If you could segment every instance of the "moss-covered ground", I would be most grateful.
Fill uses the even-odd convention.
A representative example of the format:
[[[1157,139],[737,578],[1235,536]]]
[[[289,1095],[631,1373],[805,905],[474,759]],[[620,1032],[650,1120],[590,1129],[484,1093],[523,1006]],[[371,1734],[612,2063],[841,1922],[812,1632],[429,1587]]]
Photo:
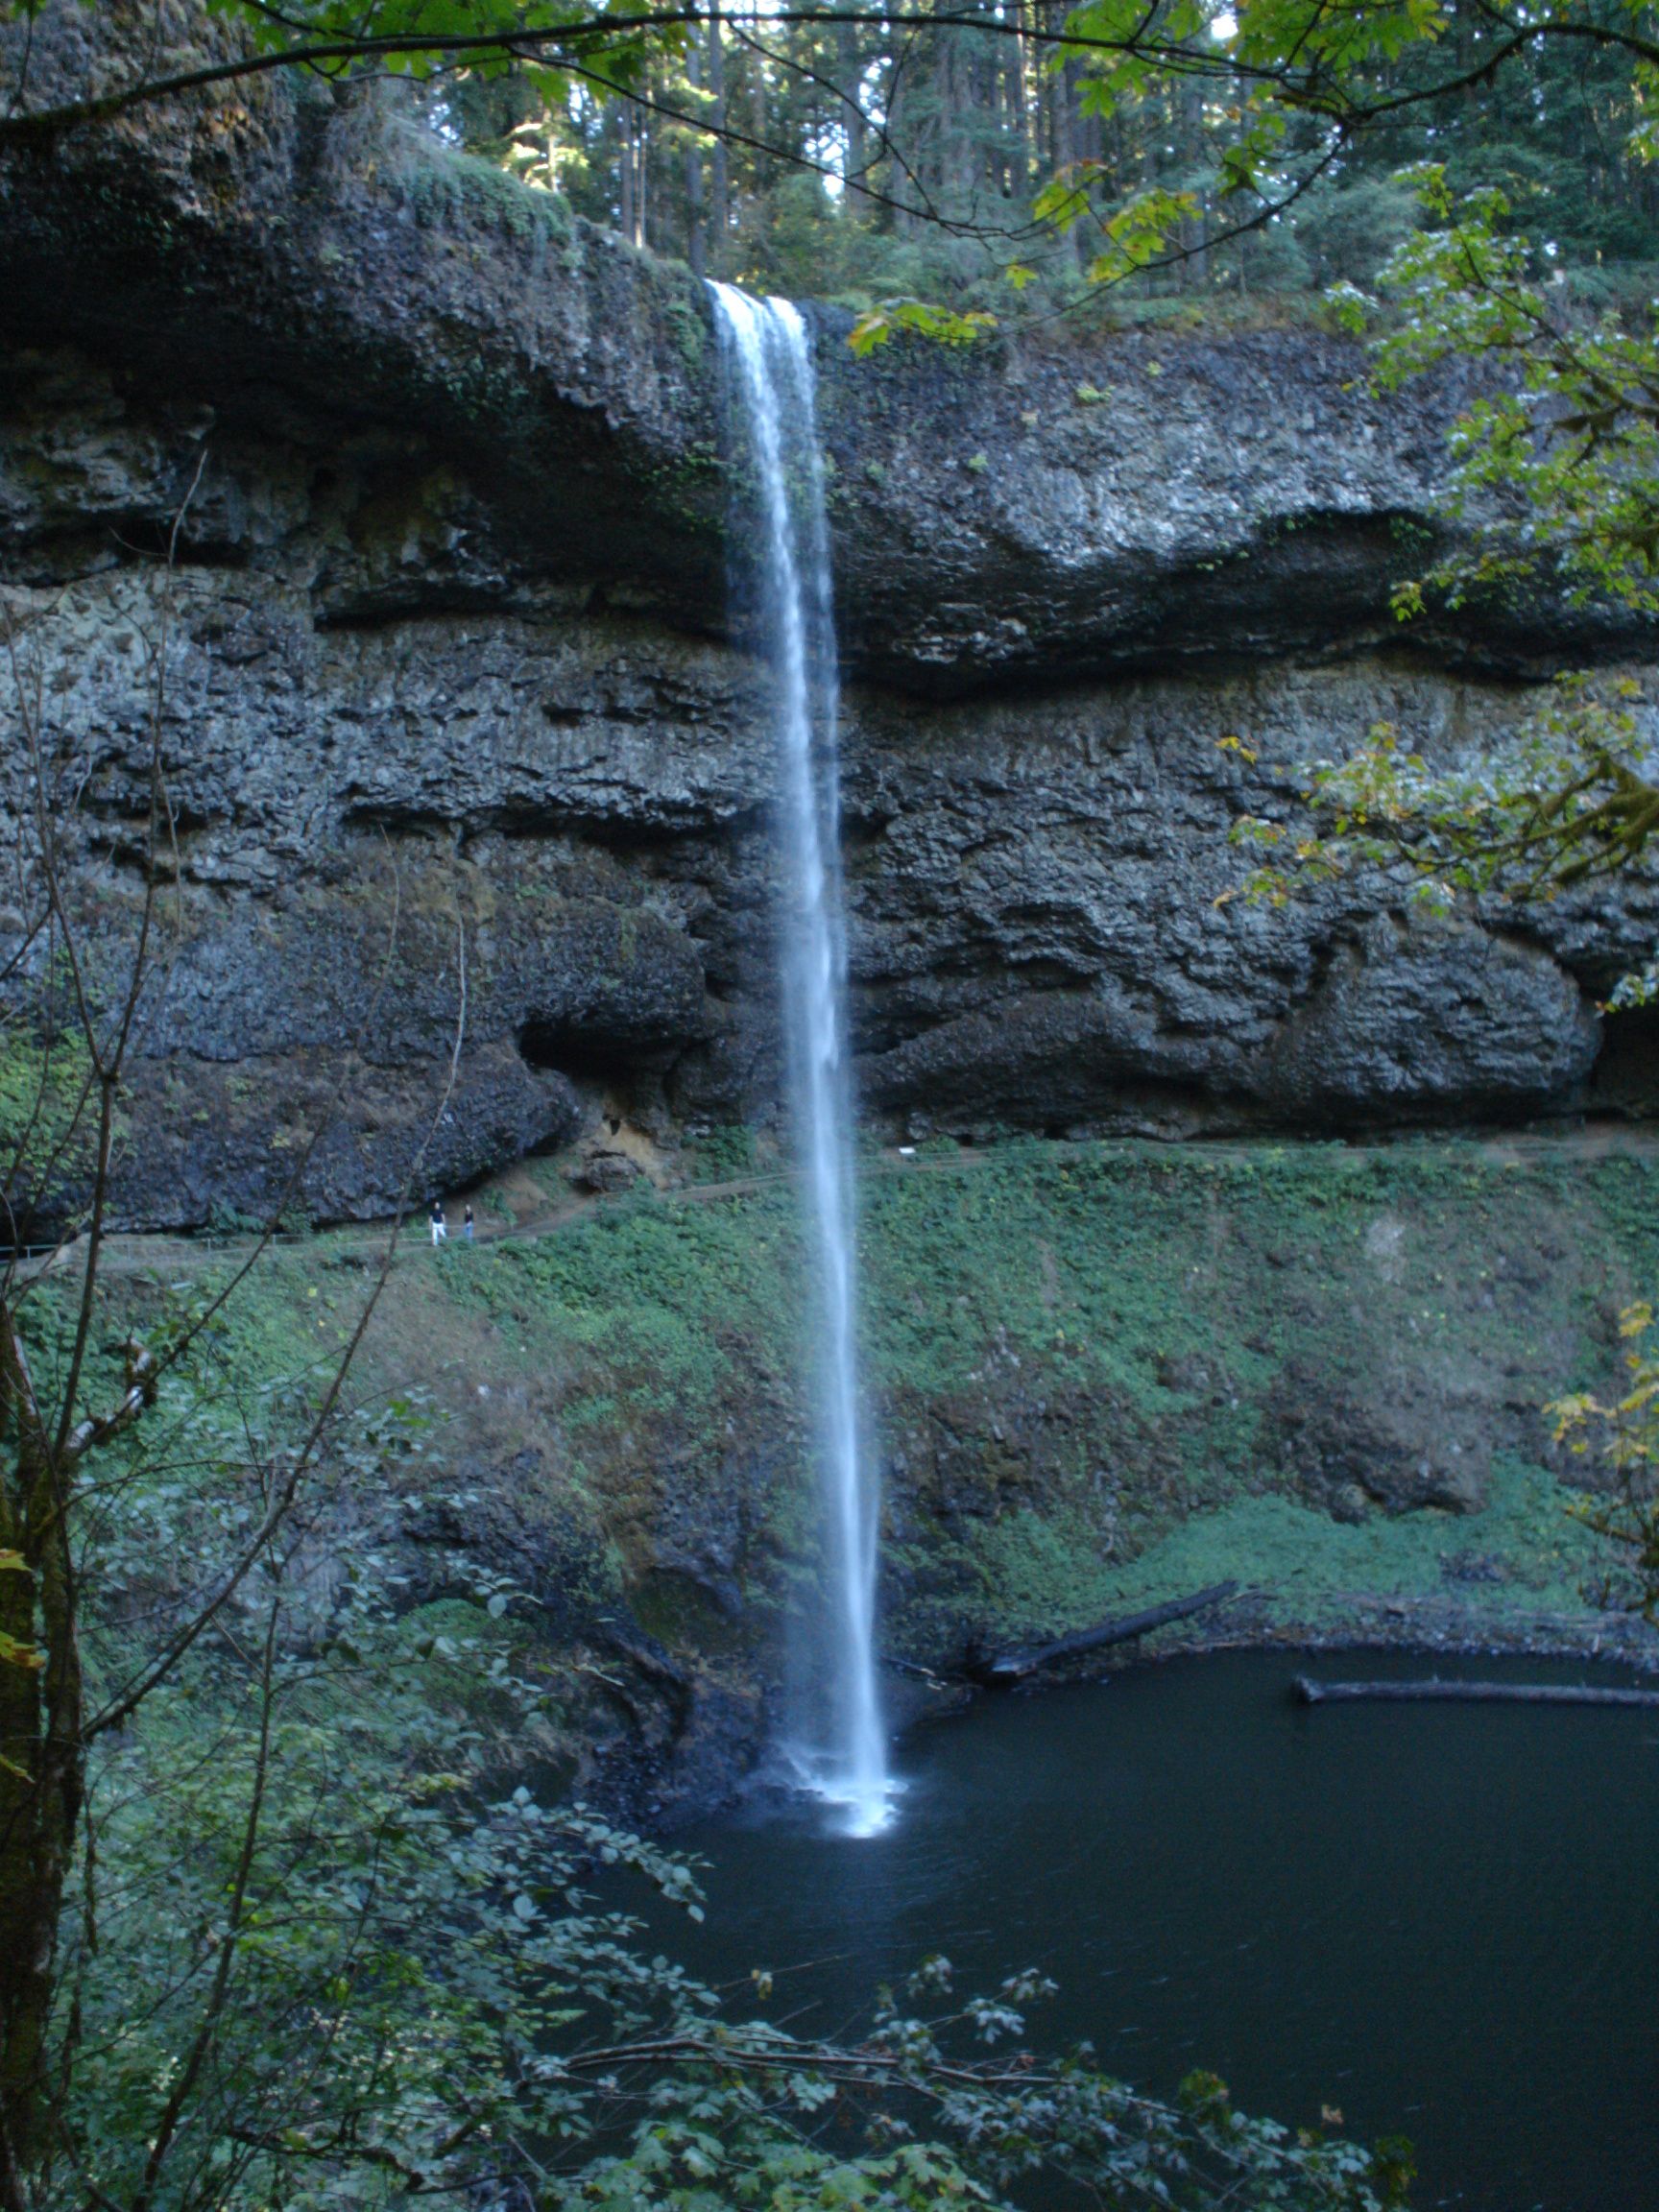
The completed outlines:
[[[972,1631],[1001,1638],[1055,1629],[1228,1577],[1261,1593],[1260,1621],[1338,1626],[1375,1602],[1494,1623],[1590,1617],[1595,1541],[1571,1518],[1541,1407],[1558,1393],[1614,1379],[1619,1308],[1659,1284],[1659,1151],[1632,1139],[1178,1147],[1034,1142],[868,1158],[860,1189],[868,1368],[886,1479],[890,1634],[912,1656],[937,1659]],[[762,1624],[808,1527],[801,1246],[789,1180],[754,1174],[754,1146],[726,1132],[678,1190],[590,1202],[537,1233],[497,1231],[503,1214],[480,1200],[484,1240],[433,1252],[414,1234],[392,1273],[353,1389],[422,1388],[448,1416],[448,1447],[475,1479],[515,1486],[517,1504],[589,1532],[593,1597],[631,1598],[660,1633],[692,1635],[734,1591]],[[230,1309],[228,1348],[244,1377],[332,1358],[361,1302],[376,1239],[358,1230],[284,1243]],[[1326,1464],[1347,1436],[1391,1440],[1405,1486],[1370,1491]],[[152,1271],[163,1292],[209,1281],[229,1256],[173,1244]],[[1423,1503],[1410,1486],[1419,1446],[1424,1465],[1461,1467],[1454,1491]]]

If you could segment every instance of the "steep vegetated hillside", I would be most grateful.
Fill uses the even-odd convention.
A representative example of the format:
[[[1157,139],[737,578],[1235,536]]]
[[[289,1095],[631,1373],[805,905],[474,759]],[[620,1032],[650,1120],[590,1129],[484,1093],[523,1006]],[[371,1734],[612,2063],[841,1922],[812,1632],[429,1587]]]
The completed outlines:
[[[1597,1607],[1601,1550],[1570,1510],[1594,1471],[1553,1446],[1546,1400],[1615,1378],[1619,1313],[1659,1270],[1652,1146],[1627,1136],[1573,1142],[1519,1138],[1192,1146],[1011,1140],[974,1152],[946,1142],[868,1158],[863,1181],[869,1363],[878,1391],[887,1507],[883,1603],[894,1656],[950,1677],[974,1656],[1232,1579],[1240,1600],[1177,1637],[1370,1640],[1639,1650],[1642,1631]],[[529,1595],[554,1643],[575,1656],[565,1755],[649,1811],[727,1788],[765,1742],[792,1576],[812,1572],[814,1509],[800,1478],[805,1442],[797,1195],[772,1155],[728,1142],[702,1149],[702,1181],[574,1203],[551,1161],[478,1193],[479,1243],[405,1247],[353,1377],[358,1394],[421,1404],[434,1425],[428,1455],[469,1504],[417,1520],[402,1544],[412,1601],[441,1603],[456,1548]],[[226,1356],[245,1385],[325,1368],[352,1321],[377,1255],[359,1231],[287,1241],[230,1310]],[[186,1308],[225,1277],[233,1253],[133,1238],[120,1288],[146,1310]]]

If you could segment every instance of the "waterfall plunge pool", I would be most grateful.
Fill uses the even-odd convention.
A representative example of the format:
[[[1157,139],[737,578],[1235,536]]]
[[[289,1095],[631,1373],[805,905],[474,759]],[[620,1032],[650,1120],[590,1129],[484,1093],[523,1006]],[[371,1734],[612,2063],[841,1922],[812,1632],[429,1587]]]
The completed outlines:
[[[1061,1984],[1059,1997],[1030,2014],[1031,2040],[1052,2046],[1089,2037],[1111,2071],[1159,2093],[1199,2065],[1221,2074],[1241,2109],[1312,2127],[1332,2105],[1351,2137],[1410,2136],[1422,2170],[1413,2203],[1478,2212],[1648,2212],[1659,2203],[1659,1711],[1460,1705],[1294,1707],[1291,1675],[1460,1674],[1519,1680],[1579,1680],[1578,1665],[1397,1654],[1233,1653],[1137,1667],[1097,1685],[991,1698],[916,1731],[903,1745],[902,1812],[888,1833],[856,1840],[825,1833],[821,1814],[756,1808],[676,1839],[707,1858],[708,1922],[662,1931],[689,1965],[723,1985],[765,1968],[776,1976],[772,2012],[800,2033],[844,2032],[865,2019],[875,1986],[943,1952],[964,1995],[1033,1964]]]

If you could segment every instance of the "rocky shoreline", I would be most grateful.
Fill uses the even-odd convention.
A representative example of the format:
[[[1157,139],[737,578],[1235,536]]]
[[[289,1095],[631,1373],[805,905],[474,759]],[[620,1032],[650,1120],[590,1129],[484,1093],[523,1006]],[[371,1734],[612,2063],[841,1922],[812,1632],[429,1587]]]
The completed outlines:
[[[1190,1626],[1159,1632],[1152,1649],[1127,1648],[1100,1662],[997,1690],[957,1679],[918,1680],[915,1671],[883,1670],[885,1705],[898,1755],[913,1733],[957,1718],[985,1698],[1041,1699],[1074,1688],[1156,1670],[1168,1663],[1242,1651],[1275,1651],[1286,1658],[1286,1694],[1292,1692],[1295,1659],[1314,1655],[1384,1653],[1421,1658],[1426,1677],[1446,1658],[1558,1661],[1566,1678],[1576,1681],[1585,1666],[1612,1668],[1644,1679],[1659,1675],[1659,1629],[1627,1616],[1547,1614],[1503,1620],[1452,1606],[1410,1605],[1386,1598],[1355,1594],[1347,1620],[1298,1621],[1273,1612],[1271,1599],[1246,1595],[1228,1609],[1233,1618],[1210,1629]],[[749,1744],[724,1743],[705,1772],[669,1762],[654,1767],[631,1753],[597,1767],[584,1785],[587,1794],[654,1833],[669,1835],[757,1799],[790,1796],[790,1783],[773,1770],[771,1735],[760,1733]]]

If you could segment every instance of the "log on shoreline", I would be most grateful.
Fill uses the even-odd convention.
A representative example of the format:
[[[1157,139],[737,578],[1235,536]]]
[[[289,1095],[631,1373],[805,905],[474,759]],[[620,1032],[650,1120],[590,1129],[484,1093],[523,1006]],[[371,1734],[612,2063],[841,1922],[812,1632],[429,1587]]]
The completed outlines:
[[[1294,1695],[1304,1704],[1359,1701],[1459,1701],[1659,1708],[1659,1689],[1431,1679],[1387,1679],[1326,1682],[1300,1675],[1294,1681]]]
[[[1171,1600],[1133,1615],[1120,1617],[1028,1649],[998,1655],[983,1660],[970,1670],[974,1679],[990,1686],[1008,1686],[1064,1660],[1139,1637],[1162,1625],[1219,1605],[1237,1595],[1238,1583],[1229,1581],[1206,1589],[1190,1597]]]

